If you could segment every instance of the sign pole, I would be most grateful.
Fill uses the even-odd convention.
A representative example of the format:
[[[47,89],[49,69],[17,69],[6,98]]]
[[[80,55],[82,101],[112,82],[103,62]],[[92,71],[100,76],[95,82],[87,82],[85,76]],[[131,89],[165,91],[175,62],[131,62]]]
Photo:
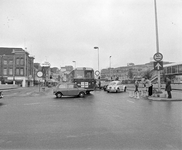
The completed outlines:
[[[40,91],[40,79],[39,81],[39,93]]]
[[[158,40],[159,42],[158,37],[158,30],[157,17],[157,11],[156,0],[154,0],[155,12],[155,19],[156,33],[156,43],[157,53],[159,53],[159,43]],[[161,91],[160,80],[160,71],[161,70],[157,71],[158,79],[158,91]]]

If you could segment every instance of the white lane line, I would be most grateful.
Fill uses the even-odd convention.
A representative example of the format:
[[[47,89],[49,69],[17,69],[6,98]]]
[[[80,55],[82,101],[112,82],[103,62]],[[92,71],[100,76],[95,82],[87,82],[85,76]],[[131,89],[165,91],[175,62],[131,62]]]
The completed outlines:
[[[28,104],[23,104],[26,105],[36,105],[41,103],[26,103]]]
[[[128,102],[135,103],[135,102],[128,100],[127,99]]]

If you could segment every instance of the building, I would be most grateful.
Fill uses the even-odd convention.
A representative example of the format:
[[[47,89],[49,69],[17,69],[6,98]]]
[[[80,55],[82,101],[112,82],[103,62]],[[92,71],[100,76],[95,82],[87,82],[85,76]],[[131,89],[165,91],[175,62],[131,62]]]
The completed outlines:
[[[23,49],[21,48],[14,48],[0,47],[0,68],[0,78],[1,76],[0,83],[3,84],[16,84],[24,87],[33,85],[34,71],[34,57],[31,57],[29,53]]]
[[[62,81],[66,81],[67,79],[67,75],[73,70],[73,66],[64,66],[66,67],[61,67],[60,73],[61,79]]]
[[[101,72],[101,78],[113,79],[118,78],[121,80],[128,80],[137,78],[138,79],[142,78],[147,70],[152,71],[153,74],[154,70],[153,72],[154,65],[152,61],[151,62],[144,64],[135,65],[134,63],[128,63],[127,66],[125,66],[114,68],[110,68],[102,69]],[[163,64],[168,64],[171,62],[163,62]]]

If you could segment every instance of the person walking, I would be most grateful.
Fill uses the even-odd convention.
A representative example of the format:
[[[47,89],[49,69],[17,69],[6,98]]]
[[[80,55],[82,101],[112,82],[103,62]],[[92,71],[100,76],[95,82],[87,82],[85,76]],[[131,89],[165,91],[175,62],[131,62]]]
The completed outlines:
[[[168,96],[168,98],[172,98],[171,90],[172,91],[171,85],[171,81],[168,77],[166,80],[166,84],[165,91],[167,92]]]
[[[139,98],[139,89],[138,91],[139,84],[138,80],[135,81],[135,85],[134,98],[140,99]]]
[[[152,93],[153,89],[153,86],[150,80],[148,79],[147,78],[146,82],[148,89],[148,96],[152,96],[153,92]]]

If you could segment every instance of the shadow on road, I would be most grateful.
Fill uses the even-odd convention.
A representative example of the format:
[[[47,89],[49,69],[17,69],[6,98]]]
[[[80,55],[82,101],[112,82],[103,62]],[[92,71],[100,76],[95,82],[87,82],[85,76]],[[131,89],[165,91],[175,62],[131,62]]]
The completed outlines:
[[[1,103],[0,101],[0,106],[3,106],[4,104],[5,103]]]

